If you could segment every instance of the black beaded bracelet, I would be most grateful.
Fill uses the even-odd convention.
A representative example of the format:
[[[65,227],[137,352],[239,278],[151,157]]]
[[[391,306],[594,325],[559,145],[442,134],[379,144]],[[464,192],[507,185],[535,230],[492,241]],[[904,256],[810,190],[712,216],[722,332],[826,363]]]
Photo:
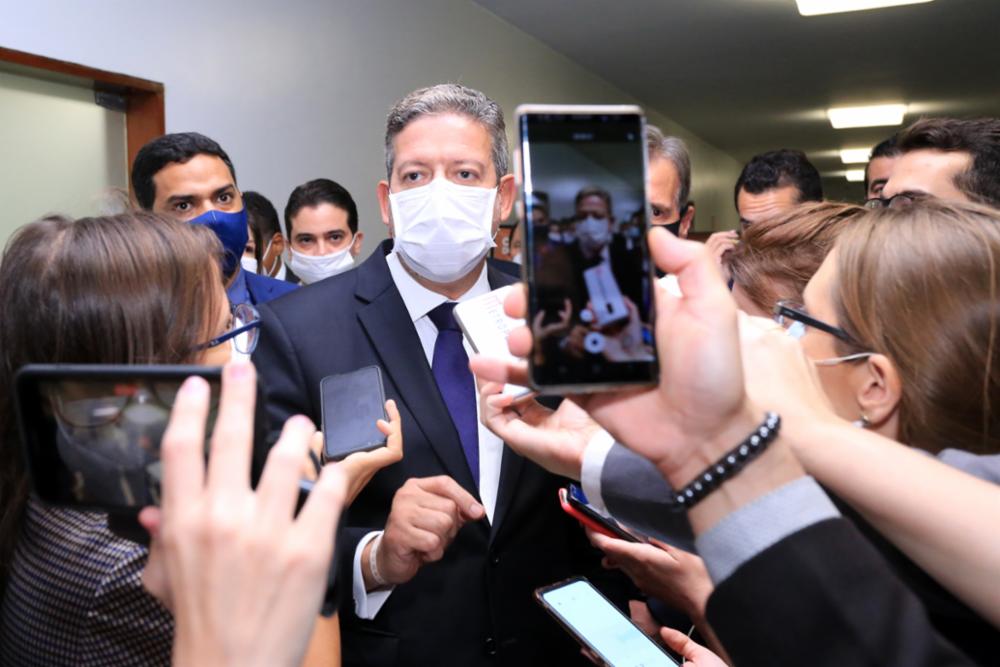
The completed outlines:
[[[780,429],[781,419],[777,413],[768,412],[759,427],[737,446],[709,467],[684,488],[674,492],[671,508],[675,511],[687,511],[727,480],[735,475],[750,461],[764,451],[776,437]]]

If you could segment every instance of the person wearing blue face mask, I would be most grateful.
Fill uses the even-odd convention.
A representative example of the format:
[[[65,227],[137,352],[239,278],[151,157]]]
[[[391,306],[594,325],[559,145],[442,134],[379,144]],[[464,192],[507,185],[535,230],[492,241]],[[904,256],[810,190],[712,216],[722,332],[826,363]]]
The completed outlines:
[[[248,238],[247,214],[241,193],[236,183],[235,170],[229,157],[219,144],[204,135],[190,132],[163,135],[147,143],[137,154],[132,167],[131,178],[137,202],[142,208],[195,224],[206,225],[218,238],[224,250],[221,260],[222,274],[231,304],[247,303],[256,305],[278,297],[294,289],[295,285],[242,270],[240,263]]]

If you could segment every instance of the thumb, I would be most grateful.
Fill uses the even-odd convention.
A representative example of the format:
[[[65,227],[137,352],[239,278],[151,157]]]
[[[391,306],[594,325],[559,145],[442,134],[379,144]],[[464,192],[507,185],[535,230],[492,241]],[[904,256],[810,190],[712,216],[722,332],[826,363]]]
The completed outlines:
[[[675,629],[664,626],[660,630],[660,636],[667,647],[684,658],[686,662],[691,656],[691,652],[697,646],[693,640],[685,634]]]

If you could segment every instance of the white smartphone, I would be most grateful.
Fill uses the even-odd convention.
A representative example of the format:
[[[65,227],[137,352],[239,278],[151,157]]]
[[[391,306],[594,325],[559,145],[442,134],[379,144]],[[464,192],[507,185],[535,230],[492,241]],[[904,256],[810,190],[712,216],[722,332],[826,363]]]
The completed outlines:
[[[574,578],[535,590],[536,599],[579,643],[597,655],[603,662],[611,667],[679,667],[679,663],[672,658],[657,644],[648,637],[585,578]]]
[[[503,309],[503,302],[512,286],[508,286],[491,291],[487,294],[464,301],[456,305],[454,315],[470,347],[478,354],[515,361],[516,357],[510,353],[507,342],[510,331],[525,324],[525,320],[507,316]],[[516,398],[530,394],[532,390],[519,385],[507,384],[502,392]]]

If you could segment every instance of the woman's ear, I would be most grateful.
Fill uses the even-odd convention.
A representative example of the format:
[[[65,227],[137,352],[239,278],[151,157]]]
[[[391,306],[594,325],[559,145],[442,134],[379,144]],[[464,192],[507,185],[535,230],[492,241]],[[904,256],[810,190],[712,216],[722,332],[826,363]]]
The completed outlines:
[[[895,438],[898,425],[898,410],[902,395],[902,388],[900,376],[894,365],[885,355],[874,354],[856,367],[855,372],[860,375],[856,380],[857,384],[856,397],[860,412],[859,417],[867,422],[873,429],[882,431],[884,435]],[[892,433],[885,432],[888,428]]]

